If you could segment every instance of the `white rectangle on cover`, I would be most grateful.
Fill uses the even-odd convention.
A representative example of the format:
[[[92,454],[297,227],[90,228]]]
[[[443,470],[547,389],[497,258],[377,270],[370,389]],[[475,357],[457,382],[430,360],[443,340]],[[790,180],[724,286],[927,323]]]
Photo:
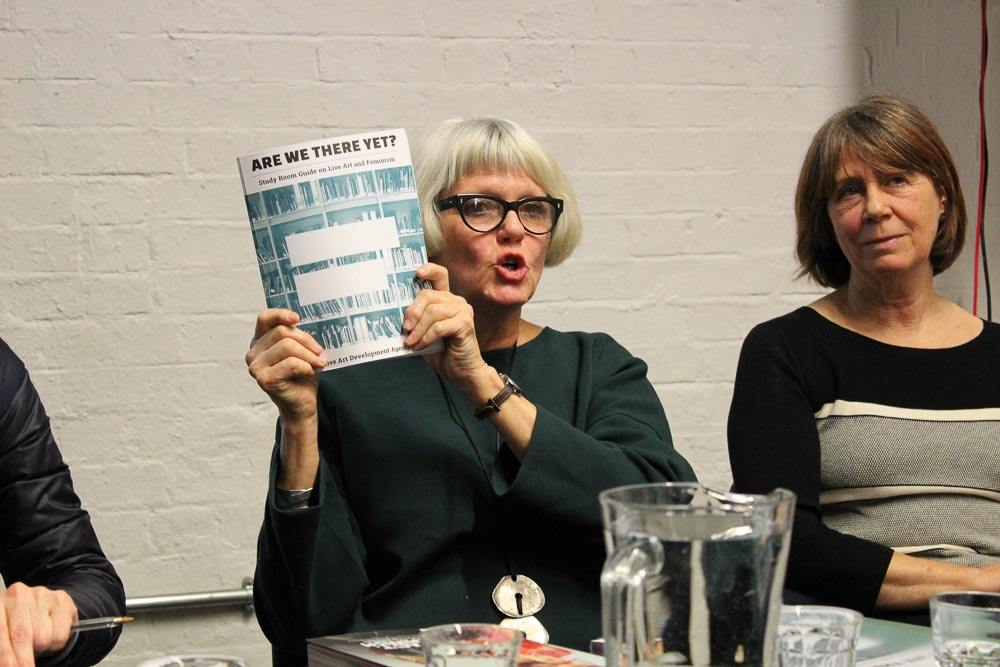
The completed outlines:
[[[373,250],[390,248],[400,246],[394,217],[388,217],[377,220],[351,223],[289,235],[286,239],[289,259],[292,267]]]
[[[294,278],[300,304],[304,306],[332,299],[345,297],[364,292],[387,288],[388,284],[385,265],[382,260],[373,260],[328,268],[297,275]]]

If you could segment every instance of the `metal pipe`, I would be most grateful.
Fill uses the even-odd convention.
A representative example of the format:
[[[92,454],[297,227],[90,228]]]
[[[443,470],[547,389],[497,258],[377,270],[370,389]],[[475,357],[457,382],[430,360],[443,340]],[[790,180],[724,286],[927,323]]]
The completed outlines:
[[[175,594],[167,594],[126,599],[126,613],[132,614],[145,612],[229,606],[242,606],[246,612],[253,612],[253,579],[249,577],[243,579],[243,584],[241,589]]]

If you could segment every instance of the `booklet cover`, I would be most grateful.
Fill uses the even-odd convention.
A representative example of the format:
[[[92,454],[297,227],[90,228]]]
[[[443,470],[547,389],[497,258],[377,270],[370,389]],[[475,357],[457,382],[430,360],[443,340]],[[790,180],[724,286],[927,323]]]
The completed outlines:
[[[419,288],[430,287],[415,279],[415,271],[427,258],[413,169],[405,130],[394,129],[319,140],[276,148],[237,158],[267,306],[294,309],[301,317],[299,325],[324,347],[328,370],[373,360],[415,354],[403,347],[401,331],[404,312]],[[439,344],[419,354],[441,349]]]
[[[395,630],[328,636],[308,640],[308,664],[312,667],[412,667],[424,664],[418,630]],[[604,667],[604,659],[598,656],[555,645],[526,640],[522,642],[518,658],[518,667]]]

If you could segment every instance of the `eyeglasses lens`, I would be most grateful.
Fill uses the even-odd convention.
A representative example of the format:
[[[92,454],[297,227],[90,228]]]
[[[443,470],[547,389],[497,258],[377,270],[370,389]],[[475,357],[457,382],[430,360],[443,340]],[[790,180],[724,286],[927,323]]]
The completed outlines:
[[[474,229],[481,231],[488,231],[497,225],[503,214],[503,208],[500,203],[489,199],[479,198],[469,198],[463,203],[461,211],[464,221]]]
[[[529,231],[536,232],[546,232],[552,227],[555,216],[555,211],[554,207],[550,202],[544,201],[529,201],[522,204],[518,209],[518,214],[522,223]]]

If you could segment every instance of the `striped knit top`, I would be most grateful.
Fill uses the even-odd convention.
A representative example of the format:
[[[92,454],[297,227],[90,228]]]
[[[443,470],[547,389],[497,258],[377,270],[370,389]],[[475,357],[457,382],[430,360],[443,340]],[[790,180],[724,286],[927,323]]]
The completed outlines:
[[[808,307],[754,327],[746,340],[740,357],[729,421],[729,444],[735,490],[760,493],[782,485],[799,496],[786,586],[829,603],[856,608],[870,614],[893,551],[977,566],[1000,561],[1000,445],[1000,325],[986,322],[979,336],[962,345],[941,349],[917,349],[884,344],[836,325]]]

